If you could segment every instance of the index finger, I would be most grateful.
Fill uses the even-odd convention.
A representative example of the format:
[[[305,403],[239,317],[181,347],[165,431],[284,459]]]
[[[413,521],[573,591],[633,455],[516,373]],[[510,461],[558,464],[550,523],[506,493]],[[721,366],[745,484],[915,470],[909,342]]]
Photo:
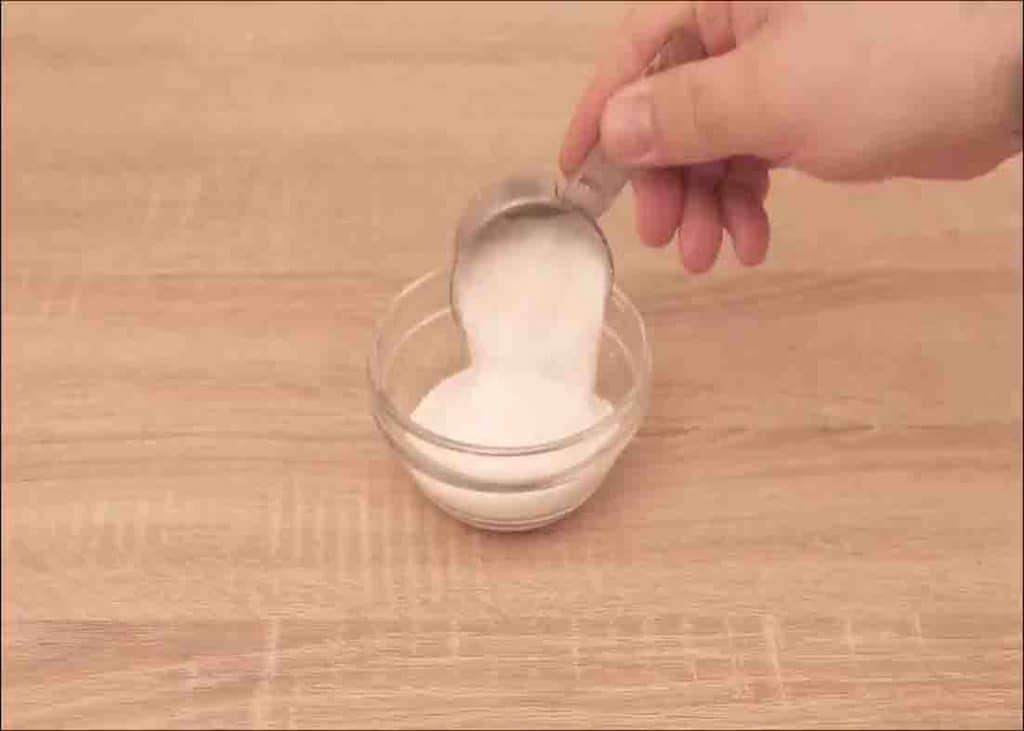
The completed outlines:
[[[577,105],[565,136],[559,158],[559,164],[564,174],[569,175],[579,167],[588,153],[599,140],[600,119],[605,103],[615,91],[638,78],[675,31],[693,31],[689,34],[698,45],[695,8],[692,2],[662,3],[654,2],[634,6],[616,31],[611,47],[599,63],[594,76]]]

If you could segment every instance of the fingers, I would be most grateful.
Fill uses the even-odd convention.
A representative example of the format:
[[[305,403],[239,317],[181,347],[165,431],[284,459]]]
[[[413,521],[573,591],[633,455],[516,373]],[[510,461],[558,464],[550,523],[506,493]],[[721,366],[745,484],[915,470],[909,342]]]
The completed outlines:
[[[767,195],[769,187],[768,163],[761,159],[750,156],[741,156],[730,159],[725,172],[724,185],[740,185],[751,191],[757,198],[759,202],[763,201]]]
[[[682,174],[679,170],[663,169],[637,170],[632,179],[635,202],[635,211],[638,233],[643,242],[652,246],[664,246],[671,240],[680,224],[683,205],[683,185]]]
[[[770,91],[763,88],[758,63],[759,45],[755,42],[722,55],[682,65],[631,84],[616,92],[606,103],[600,125],[600,138],[605,151],[612,160],[627,166],[663,166],[701,163],[741,155],[755,155],[768,159],[781,159],[786,153],[788,132],[780,114],[770,102]]]
[[[725,186],[720,195],[723,223],[731,237],[737,258],[744,266],[755,266],[763,261],[767,253],[770,231],[768,218],[762,204],[750,190],[737,186]]]
[[[767,165],[753,156],[776,160],[786,157],[786,125],[770,103],[771,91],[763,88],[756,40],[736,50],[726,5],[708,4],[698,25],[696,5],[688,2],[643,4],[634,8],[626,18],[575,110],[558,159],[564,174],[573,174],[599,140],[609,157],[620,164],[637,168],[632,177],[639,237],[648,245],[663,246],[677,233],[680,256],[686,269],[698,274],[712,268],[721,246],[723,226],[729,231],[738,259],[747,266],[760,263],[766,255],[769,235],[768,220],[762,204],[768,185]],[[641,80],[640,76],[669,39],[673,50],[685,57],[670,59],[684,63]],[[703,41],[712,43],[706,47],[720,56],[705,59]],[[685,172],[666,168],[687,165]],[[713,161],[730,159],[728,166]]]
[[[718,179],[721,175],[720,164],[694,167],[686,171],[685,190],[682,217],[678,233],[678,242],[681,259],[685,268],[692,273],[698,274],[708,271],[716,262],[722,239],[722,220],[716,187]]]
[[[702,164],[683,171],[659,169],[638,172],[632,179],[636,201],[637,229],[642,240],[649,245],[660,246],[670,240],[677,227],[680,256],[685,268],[692,273],[705,273],[715,264],[721,245],[723,227],[729,232],[737,258],[745,267],[762,263],[766,255],[770,236],[770,226],[763,204],[769,184],[767,163],[756,158],[740,157],[725,163]]]
[[[641,4],[633,7],[614,35],[611,43],[575,110],[561,149],[559,163],[564,174],[569,175],[577,169],[589,151],[598,142],[601,113],[607,100],[617,89],[638,78],[673,32],[694,27],[696,21],[693,5],[687,2]]]
[[[753,266],[761,263],[767,254],[770,232],[769,220],[762,204],[768,189],[768,171],[765,162],[753,158],[736,158],[731,160],[725,177],[719,185],[719,193],[723,223],[732,240],[737,259],[745,266]]]

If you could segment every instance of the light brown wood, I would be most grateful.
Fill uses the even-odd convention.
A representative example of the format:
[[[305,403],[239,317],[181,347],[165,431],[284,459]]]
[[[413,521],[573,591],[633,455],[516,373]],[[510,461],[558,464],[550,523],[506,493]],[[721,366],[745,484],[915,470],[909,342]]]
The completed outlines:
[[[771,195],[774,248],[765,267],[743,271],[728,253],[709,277],[684,276],[672,252],[643,249],[632,234],[628,199],[609,216],[620,279],[646,316],[656,359],[652,411],[602,491],[572,518],[535,534],[482,534],[445,518],[421,498],[375,431],[369,415],[363,365],[374,319],[406,280],[447,263],[452,224],[470,192],[505,173],[552,169],[559,138],[601,34],[622,11],[616,5],[15,5],[4,6],[3,399],[3,723],[5,727],[394,726],[402,727],[1017,726],[1021,725],[1021,159],[971,183],[837,187],[778,173]]]

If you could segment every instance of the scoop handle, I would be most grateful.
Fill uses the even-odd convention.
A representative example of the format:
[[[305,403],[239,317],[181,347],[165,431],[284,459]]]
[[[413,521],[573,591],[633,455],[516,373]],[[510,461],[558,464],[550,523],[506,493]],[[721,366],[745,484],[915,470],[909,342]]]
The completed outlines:
[[[630,176],[630,170],[619,166],[607,158],[599,140],[590,151],[577,171],[558,186],[558,196],[582,209],[595,219],[604,214],[624,187]],[[691,35],[676,31],[662,46],[643,72],[642,77],[650,76],[678,64],[703,58],[705,54],[699,40]]]
[[[604,214],[624,187],[629,178],[629,171],[608,160],[600,144],[596,144],[589,153],[580,167],[559,189],[560,197],[585,211],[595,220]]]

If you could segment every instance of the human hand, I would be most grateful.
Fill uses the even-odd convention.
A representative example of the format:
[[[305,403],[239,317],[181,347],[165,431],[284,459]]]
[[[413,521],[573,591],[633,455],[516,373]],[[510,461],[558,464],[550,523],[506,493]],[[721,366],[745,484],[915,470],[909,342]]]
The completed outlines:
[[[677,2],[643,4],[633,8],[617,31],[575,111],[561,150],[560,166],[567,175],[576,170],[594,144],[601,144],[609,158],[632,169],[638,235],[648,244],[662,247],[676,235],[683,264],[691,272],[706,272],[714,263],[726,228],[738,259],[747,266],[761,263],[767,251],[770,224],[763,206],[771,167],[790,167],[826,180],[859,181],[901,176],[963,179],[980,175],[1021,150],[1021,3],[779,3]],[[673,35],[696,48],[696,60],[640,80],[641,72]]]

